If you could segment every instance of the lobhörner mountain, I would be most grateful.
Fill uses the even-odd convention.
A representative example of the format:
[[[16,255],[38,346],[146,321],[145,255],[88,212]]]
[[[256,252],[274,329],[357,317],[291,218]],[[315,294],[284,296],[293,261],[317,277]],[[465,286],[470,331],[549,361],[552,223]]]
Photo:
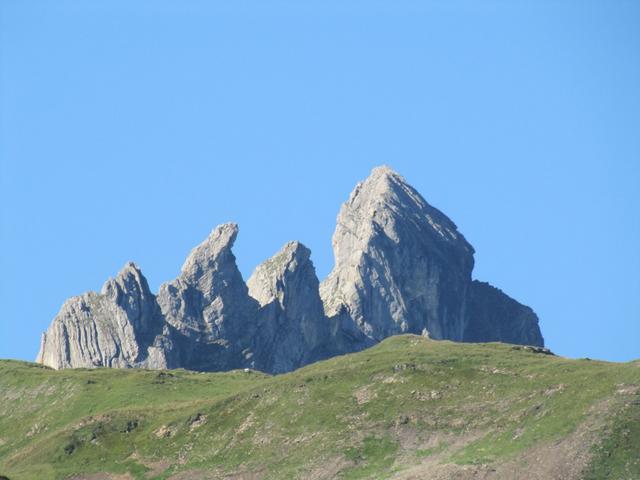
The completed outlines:
[[[287,243],[278,253],[257,267],[245,284],[232,251],[239,227],[232,223],[217,226],[205,241],[190,252],[178,278],[162,285],[154,296],[138,266],[130,261],[115,278],[107,280],[99,293],[89,292],[67,300],[42,338],[37,362],[54,368],[101,367],[225,371],[244,367],[271,373],[288,372],[315,361],[365,349],[393,335],[411,333],[435,339],[468,342],[502,342],[544,347],[536,313],[489,284],[472,279],[475,251],[447,216],[432,206],[396,172],[386,166],[375,168],[366,180],[358,184],[340,211],[333,239],[335,266],[325,282],[318,282],[309,249],[297,241]]]

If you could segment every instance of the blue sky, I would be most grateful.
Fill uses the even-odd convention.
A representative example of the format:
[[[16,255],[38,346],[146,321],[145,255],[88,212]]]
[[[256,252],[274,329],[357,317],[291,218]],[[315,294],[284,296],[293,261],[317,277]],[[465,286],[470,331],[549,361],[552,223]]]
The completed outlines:
[[[5,0],[0,3],[0,141],[1,275],[0,358],[34,359],[40,337],[66,298],[99,287],[131,258],[139,264],[153,289],[176,276],[188,252],[219,223],[236,220],[241,228],[235,251],[243,276],[289,240],[297,239],[309,246],[321,280],[333,266],[331,238],[338,209],[356,183],[378,164],[388,164],[405,176],[429,202],[449,215],[476,249],[475,279],[487,280],[537,311],[548,346],[561,355],[619,360],[640,358],[640,2],[634,1],[310,1],[60,1]]]

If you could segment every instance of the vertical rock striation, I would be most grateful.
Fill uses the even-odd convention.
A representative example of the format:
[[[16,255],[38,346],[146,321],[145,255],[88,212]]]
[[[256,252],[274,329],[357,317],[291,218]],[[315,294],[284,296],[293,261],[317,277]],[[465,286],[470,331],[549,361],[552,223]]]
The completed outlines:
[[[130,261],[114,279],[107,280],[100,293],[90,292],[67,300],[47,331],[42,335],[41,346],[37,361],[57,369],[71,367],[93,367],[100,366],[124,368],[138,366],[145,363],[155,332],[161,329],[155,298],[150,291],[146,280],[136,265]]]
[[[322,358],[360,350],[396,333],[427,334],[433,338],[460,341],[499,341],[540,346],[544,344],[535,313],[491,285],[473,280],[474,250],[450,219],[431,205],[397,173],[387,167],[378,167],[355,189],[340,210],[333,239],[335,267],[325,281],[320,285],[308,249],[299,242],[288,242],[275,256],[258,266],[246,284],[243,280],[231,251],[239,230],[235,223],[218,225],[204,242],[191,251],[177,279],[162,285],[155,297],[137,266],[129,262],[115,278],[107,280],[100,293],[90,292],[67,300],[43,337],[37,361],[55,368],[104,366],[108,367],[183,368],[212,371],[248,367],[274,373],[286,372]]]

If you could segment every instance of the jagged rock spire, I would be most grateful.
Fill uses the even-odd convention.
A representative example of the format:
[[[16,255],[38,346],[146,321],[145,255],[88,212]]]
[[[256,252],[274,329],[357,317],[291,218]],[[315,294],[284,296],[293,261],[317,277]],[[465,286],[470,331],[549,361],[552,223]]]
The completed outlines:
[[[426,330],[435,338],[461,339],[464,331],[465,297],[473,265],[473,249],[451,220],[431,205],[398,174],[387,166],[374,168],[369,177],[355,188],[339,212],[333,243],[336,264],[328,279],[322,284],[321,293],[328,314],[333,315],[344,307],[366,335],[377,341],[393,334],[406,332],[421,333]]]
[[[156,316],[157,307],[154,296],[150,291],[146,280],[136,265],[129,261],[114,279],[109,279],[104,285],[100,294],[90,292],[71,298],[65,302],[49,328],[42,336],[41,347],[36,361],[55,368],[108,366],[113,367],[131,367],[145,362],[147,355],[147,348],[160,325]],[[156,362],[163,363],[160,358],[156,356]]]
[[[171,282],[161,285],[157,298],[161,313],[169,329],[170,345],[169,364],[177,366],[189,365],[189,368],[201,370],[220,370],[243,367],[243,351],[255,327],[255,313],[258,307],[257,303],[249,297],[246,285],[237,266],[232,248],[238,233],[238,226],[233,223],[226,223],[215,228],[205,241],[191,251],[182,268],[180,276]]]
[[[248,281],[249,294],[261,304],[257,322],[258,326],[253,346],[255,366],[276,373],[285,372],[327,356],[326,349],[329,333],[329,324],[324,315],[322,302],[319,295],[319,284],[310,255],[311,251],[298,241],[288,243],[275,255],[257,267]]]
[[[215,227],[206,240],[192,250],[183,264],[182,269],[181,278],[186,281],[193,282],[197,282],[203,274],[207,274],[213,271],[221,270],[219,264],[226,266],[235,266],[235,259],[231,251],[239,230],[238,225],[234,223],[226,223]]]
[[[232,248],[238,233],[238,226],[232,222],[216,227],[205,241],[191,251],[182,268],[180,276],[173,281],[162,285],[159,290],[158,302],[167,322],[184,334],[190,330],[206,336],[211,339],[222,338],[232,333],[229,329],[242,322],[238,317],[247,314],[248,295],[247,288],[237,267]]]
[[[249,294],[263,306],[276,300],[282,309],[296,309],[295,302],[300,299],[307,299],[311,296],[317,295],[318,281],[313,264],[310,259],[311,251],[298,241],[287,242],[280,251],[257,267],[247,282]],[[305,311],[299,312],[302,316]],[[315,309],[318,305],[312,305]]]
[[[535,313],[490,285],[471,280],[474,250],[448,217],[432,206],[396,172],[385,166],[376,168],[366,180],[358,184],[340,211],[333,239],[336,267],[320,286],[307,248],[298,242],[288,242],[275,256],[258,266],[246,285],[238,269],[232,249],[239,228],[234,222],[217,226],[204,242],[191,251],[178,278],[161,286],[155,298],[139,268],[130,261],[115,278],[107,280],[99,294],[91,292],[67,300],[43,337],[38,361],[56,368],[97,366],[165,368],[181,367],[198,370],[222,370],[249,367],[275,373],[292,370],[315,360],[362,349],[390,335],[406,332],[428,334],[433,338],[463,341],[501,341],[544,345]]]
[[[109,299],[125,311],[130,322],[141,332],[151,327],[156,311],[156,306],[154,296],[150,290],[146,279],[137,265],[129,260],[115,278],[111,278],[106,281],[101,290],[100,294]]]

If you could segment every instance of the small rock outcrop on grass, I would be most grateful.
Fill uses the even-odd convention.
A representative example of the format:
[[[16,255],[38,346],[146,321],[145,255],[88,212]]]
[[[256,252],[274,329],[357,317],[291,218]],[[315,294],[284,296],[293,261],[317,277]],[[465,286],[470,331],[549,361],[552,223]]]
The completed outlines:
[[[275,256],[258,266],[246,284],[243,280],[231,251],[239,229],[233,222],[216,227],[207,239],[190,253],[178,278],[162,285],[154,297],[137,265],[129,262],[115,279],[108,280],[99,294],[91,292],[67,300],[43,337],[37,362],[56,368],[105,366],[109,367],[182,368],[209,371],[249,368],[279,374],[327,357],[362,350],[394,334],[415,333],[438,339],[473,342],[499,341],[540,347],[544,345],[536,314],[491,285],[473,280],[474,250],[448,217],[432,206],[398,174],[387,167],[377,167],[365,181],[357,185],[339,214],[333,240],[335,267],[327,279],[320,285],[309,252],[300,242],[289,242]]]

